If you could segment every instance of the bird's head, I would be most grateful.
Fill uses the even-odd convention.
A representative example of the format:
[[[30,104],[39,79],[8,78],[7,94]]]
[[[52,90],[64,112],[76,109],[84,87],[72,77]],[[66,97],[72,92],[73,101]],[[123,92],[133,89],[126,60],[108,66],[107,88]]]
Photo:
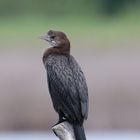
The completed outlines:
[[[70,47],[70,43],[66,35],[64,35],[66,34],[60,31],[49,30],[46,34],[40,37],[40,39],[42,39],[46,41],[53,47]]]

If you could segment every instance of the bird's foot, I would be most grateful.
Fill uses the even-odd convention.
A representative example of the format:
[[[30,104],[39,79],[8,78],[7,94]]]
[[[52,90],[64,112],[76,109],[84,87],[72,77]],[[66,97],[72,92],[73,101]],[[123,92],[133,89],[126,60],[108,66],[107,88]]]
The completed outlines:
[[[53,127],[67,120],[64,118],[60,118],[62,119],[58,119],[60,120],[55,124],[51,127]]]

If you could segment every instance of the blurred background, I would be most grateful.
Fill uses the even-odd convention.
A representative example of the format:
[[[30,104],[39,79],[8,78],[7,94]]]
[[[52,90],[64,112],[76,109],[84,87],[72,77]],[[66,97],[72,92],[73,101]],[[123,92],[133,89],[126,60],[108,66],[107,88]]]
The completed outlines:
[[[112,136],[111,140],[122,139],[124,140],[127,136],[131,139],[140,139],[140,53],[140,0],[52,0],[0,0],[0,139],[5,140],[9,138],[14,140],[24,138],[24,140],[39,139],[39,140],[56,138],[51,132],[51,126],[57,122],[58,116],[54,111],[48,91],[46,73],[45,69],[42,62],[42,55],[44,51],[48,46],[46,42],[38,39],[39,36],[51,29],[55,30],[64,31],[67,35],[71,42],[71,53],[76,59],[81,66],[85,74],[88,83],[90,103],[89,110],[89,116],[87,121],[85,121],[85,127],[88,139],[104,139]],[[29,135],[24,136],[25,133]]]

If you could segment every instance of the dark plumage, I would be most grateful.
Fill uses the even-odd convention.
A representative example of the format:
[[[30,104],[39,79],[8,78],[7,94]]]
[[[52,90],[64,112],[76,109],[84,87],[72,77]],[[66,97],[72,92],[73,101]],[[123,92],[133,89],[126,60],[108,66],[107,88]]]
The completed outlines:
[[[47,34],[41,37],[41,39],[43,39],[49,42],[52,46],[52,47],[46,50],[43,56],[43,62],[47,71],[48,82],[49,90],[52,100],[54,108],[59,115],[59,122],[66,121],[70,122],[73,126],[75,134],[76,140],[86,140],[83,127],[83,123],[84,119],[87,119],[88,113],[88,91],[85,78],[83,73],[80,67],[76,61],[73,56],[70,55],[70,43],[66,36],[63,32],[55,31],[50,30]]]

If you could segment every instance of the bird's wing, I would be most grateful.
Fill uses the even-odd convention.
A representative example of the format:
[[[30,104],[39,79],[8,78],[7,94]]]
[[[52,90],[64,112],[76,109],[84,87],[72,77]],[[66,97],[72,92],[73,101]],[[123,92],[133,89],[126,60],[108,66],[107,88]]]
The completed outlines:
[[[88,115],[88,101],[89,103],[88,98],[88,90],[85,77],[83,72],[82,72],[81,68],[76,61],[73,56],[70,56],[70,65],[73,72],[74,81],[77,89],[78,95],[79,93],[81,108],[82,114],[85,119],[87,119]]]
[[[75,82],[76,79],[74,79],[75,77],[74,73],[77,71],[72,71],[70,64],[67,57],[65,56],[55,56],[53,59],[53,63],[50,64],[50,66],[48,62],[47,66],[48,80],[50,93],[53,101],[54,107],[58,111],[60,107],[60,110],[64,113],[65,117],[71,118],[73,122],[74,121],[78,120],[76,121],[82,122],[83,118],[85,118],[86,110],[87,112],[86,101],[87,103],[86,98],[88,98],[84,95],[81,94],[83,93],[82,89],[78,89],[78,88],[82,88],[82,86],[80,86],[82,83],[82,81],[78,81],[81,83]],[[80,73],[76,76],[80,76],[79,79],[82,75],[82,73]],[[78,92],[77,93],[77,88],[78,90]],[[81,80],[83,80],[82,77]],[[74,119],[76,120],[73,120]]]

